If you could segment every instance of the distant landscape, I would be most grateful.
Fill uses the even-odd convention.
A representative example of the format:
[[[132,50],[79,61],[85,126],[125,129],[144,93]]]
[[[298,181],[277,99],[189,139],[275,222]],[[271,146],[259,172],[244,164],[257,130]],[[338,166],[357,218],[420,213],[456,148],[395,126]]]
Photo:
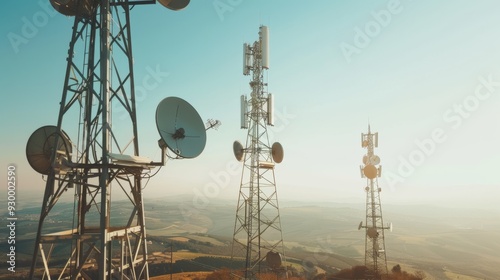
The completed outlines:
[[[475,209],[456,209],[427,205],[383,205],[384,223],[393,222],[393,232],[386,232],[385,237],[389,271],[397,263],[406,271],[423,271],[428,279],[498,279],[500,258],[500,212]],[[235,205],[232,201],[212,200],[204,208],[196,207],[187,195],[162,199],[145,199],[146,222],[148,238],[151,242],[148,248],[150,256],[150,271],[159,274],[170,274],[170,246],[173,250],[173,263],[189,262],[192,270],[209,271],[213,268],[229,267],[224,262],[230,254],[235,214]],[[358,223],[364,219],[364,204],[320,203],[307,203],[282,201],[280,211],[288,263],[298,270],[311,272],[312,265],[315,274],[329,270],[335,271],[364,264],[364,232],[356,230]],[[18,225],[16,231],[16,248],[18,271],[26,271],[30,264],[41,201],[24,202],[23,208],[18,211]],[[73,203],[60,202],[47,220],[55,230],[70,227]],[[113,202],[112,217],[117,217],[129,205],[125,202]],[[8,236],[7,228],[1,227],[0,236]],[[2,253],[0,258],[3,268],[6,262],[6,254]],[[6,248],[5,238],[2,238],[2,248]],[[5,213],[0,213],[5,224]]]

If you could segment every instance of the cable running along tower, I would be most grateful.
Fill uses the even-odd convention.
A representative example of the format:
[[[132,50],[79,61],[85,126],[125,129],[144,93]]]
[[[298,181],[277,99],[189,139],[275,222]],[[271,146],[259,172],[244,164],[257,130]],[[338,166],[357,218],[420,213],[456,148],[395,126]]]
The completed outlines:
[[[266,127],[274,125],[273,112],[273,96],[267,92],[267,83],[264,83],[264,70],[269,69],[269,29],[265,26],[261,26],[259,30],[259,40],[250,45],[246,43],[243,46],[243,75],[252,75],[250,86],[252,90],[249,100],[245,95],[241,95],[241,128],[248,130],[247,139],[245,148],[238,140],[234,142],[233,149],[236,159],[243,162],[241,182],[237,206],[232,249],[232,257],[245,257],[245,268],[244,275],[245,279],[255,279],[260,272],[271,271],[282,275],[285,271],[282,265],[284,258],[284,249],[276,185],[274,170],[276,163],[280,163],[283,159],[283,147],[277,142],[270,146]]]
[[[367,279],[380,279],[381,275],[385,275],[388,273],[385,247],[384,232],[385,229],[392,229],[392,225],[384,227],[383,222],[382,211],[380,199],[380,195],[381,189],[378,185],[378,179],[381,175],[382,168],[380,164],[380,158],[374,154],[374,148],[378,147],[378,133],[371,133],[369,125],[367,134],[362,133],[361,138],[362,148],[367,148],[367,154],[363,156],[363,164],[365,165],[360,166],[361,177],[367,179],[367,185],[365,189],[366,193],[366,215],[365,226],[362,221],[358,226],[358,230],[365,228],[365,265],[368,269]]]
[[[53,7],[63,15],[74,17],[57,125],[41,127],[32,134],[28,141],[26,151],[28,161],[35,170],[46,177],[46,183],[30,273],[30,279],[149,279],[145,217],[142,192],[142,179],[151,177],[150,170],[165,163],[166,146],[179,156],[183,156],[184,150],[179,142],[193,134],[188,128],[174,127],[170,131],[160,123],[166,118],[177,118],[179,110],[190,107],[178,99],[163,100],[157,110],[157,125],[161,135],[162,161],[157,163],[139,155],[139,145],[131,34],[130,10],[136,5],[155,4],[156,0],[50,0]],[[58,201],[64,193],[73,194],[74,201],[73,214],[68,210],[66,216],[71,222],[63,222],[57,228],[58,232],[52,232],[51,215],[61,215]],[[189,0],[157,0],[171,10],[179,10],[189,5]],[[113,210],[112,192],[126,199],[119,209]],[[173,103],[176,111],[173,117],[165,114],[164,107]],[[191,150],[188,157],[195,157],[204,147],[204,142]],[[196,139],[205,140],[205,131],[202,123],[203,132],[198,129]],[[182,122],[175,121],[177,127]]]

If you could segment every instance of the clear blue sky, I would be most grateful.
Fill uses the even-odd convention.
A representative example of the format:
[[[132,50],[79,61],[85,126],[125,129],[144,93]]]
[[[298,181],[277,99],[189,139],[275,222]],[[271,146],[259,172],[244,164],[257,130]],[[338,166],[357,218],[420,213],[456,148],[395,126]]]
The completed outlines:
[[[148,184],[144,194],[149,197],[176,194],[237,199],[242,165],[233,168],[232,141],[245,141],[246,133],[239,128],[239,95],[250,93],[249,76],[242,76],[242,43],[257,41],[259,24],[270,27],[270,68],[266,75],[279,115],[270,136],[272,141],[280,141],[285,148],[285,160],[275,168],[280,199],[364,202],[364,179],[360,178],[359,166],[364,152],[360,144],[360,133],[366,132],[369,121],[373,131],[379,131],[379,147],[375,152],[380,156],[384,176],[379,180],[383,202],[433,203],[447,205],[493,206],[500,196],[498,169],[500,134],[500,2],[496,0],[466,1],[346,1],[318,0],[308,5],[305,1],[229,0],[193,1],[184,11],[173,12],[158,4],[136,7],[131,11],[136,82],[140,86],[149,72],[159,68],[162,74],[156,86],[141,96],[137,104],[141,155],[160,160],[154,116],[157,104],[166,96],[178,96],[190,102],[204,119],[213,118],[223,121],[218,131],[209,130],[206,149],[197,159],[170,161]],[[42,193],[45,184],[40,175],[31,169],[25,158],[25,142],[37,127],[56,123],[65,69],[65,64],[73,19],[54,13],[46,0],[5,2],[0,12],[1,58],[0,70],[2,135],[1,140],[1,167],[17,164],[19,195]]]

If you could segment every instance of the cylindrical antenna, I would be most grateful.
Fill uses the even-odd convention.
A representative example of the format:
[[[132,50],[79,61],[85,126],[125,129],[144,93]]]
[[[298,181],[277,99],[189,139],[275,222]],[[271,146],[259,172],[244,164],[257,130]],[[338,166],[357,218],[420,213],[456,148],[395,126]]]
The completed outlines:
[[[249,47],[250,46],[246,43],[244,43],[243,46],[243,75],[249,75],[250,71],[251,63],[251,57]]]
[[[268,27],[264,26],[260,26],[260,40],[261,46],[262,64],[262,68],[269,69],[269,31]]]
[[[274,96],[270,93],[268,94],[267,103],[267,124],[273,126],[274,126]]]
[[[248,129],[248,113],[247,98],[245,95],[241,95],[241,128],[244,129]]]

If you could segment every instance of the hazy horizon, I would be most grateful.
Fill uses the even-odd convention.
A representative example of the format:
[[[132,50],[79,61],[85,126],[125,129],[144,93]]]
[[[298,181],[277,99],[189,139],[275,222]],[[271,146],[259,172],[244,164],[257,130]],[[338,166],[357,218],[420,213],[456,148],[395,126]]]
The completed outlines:
[[[147,197],[182,194],[207,200],[218,198],[237,200],[242,166],[234,158],[231,146],[234,140],[245,141],[247,132],[239,128],[239,96],[250,94],[249,77],[242,74],[242,44],[257,40],[259,25],[267,25],[270,31],[270,68],[264,76],[275,98],[276,122],[270,130],[270,142],[278,141],[284,146],[284,161],[275,168],[279,200],[348,201],[364,203],[366,180],[361,178],[359,169],[365,150],[361,148],[360,135],[369,129],[379,133],[379,147],[374,151],[381,158],[382,176],[379,180],[382,204],[411,203],[461,207],[488,207],[494,209],[500,196],[500,186],[496,169],[500,139],[500,34],[500,19],[495,12],[500,8],[500,2],[491,0],[478,2],[463,1],[445,2],[425,1],[319,1],[314,5],[295,6],[286,1],[232,1],[224,10],[214,1],[194,1],[183,11],[173,12],[158,5],[136,6],[131,13],[136,81],[141,93],[137,101],[140,154],[157,161],[161,158],[154,115],[157,104],[166,96],[178,96],[192,104],[204,119],[219,119],[223,125],[217,130],[208,131],[207,144],[203,153],[193,160],[170,160],[149,182],[143,194]],[[41,196],[45,185],[41,175],[32,170],[25,158],[25,144],[33,131],[42,126],[56,124],[73,18],[63,16],[54,11],[47,0],[8,2],[0,14],[5,22],[0,27],[0,48],[3,60],[0,70],[2,90],[1,114],[4,131],[0,145],[1,165],[16,164],[18,173],[18,199],[33,193]],[[65,120],[63,127],[76,143],[75,120]],[[0,172],[0,181],[5,181],[6,172]]]
[[[443,209],[484,210],[492,211],[494,213],[500,213],[500,209],[497,204],[493,201],[491,203],[465,204],[461,201],[456,201],[450,200],[446,204],[441,200],[436,200],[428,199],[423,197],[419,199],[409,198],[405,201],[401,200],[390,200],[384,199],[384,193],[382,190],[381,199],[382,211],[385,207],[398,206],[419,207],[430,206]],[[343,205],[356,206],[364,208],[366,205],[366,193],[362,191],[361,195],[348,197],[329,198],[313,197],[308,197],[304,199],[288,198],[279,196],[279,201],[280,207],[290,207],[307,206],[330,207],[335,208]],[[205,197],[200,193],[187,193],[159,195],[145,191],[143,195],[145,202],[152,201],[179,202],[190,203],[195,206],[217,204],[224,203],[236,207],[237,201],[237,197],[233,197],[228,194],[210,198]],[[21,191],[18,197],[19,201],[18,205],[23,208],[28,207],[40,207],[43,199],[43,193],[41,189],[39,192],[30,191],[29,194]],[[66,203],[74,202],[74,194],[68,193],[60,197],[59,201]],[[128,199],[120,192],[116,191],[116,195],[113,200],[119,202],[127,201]],[[6,201],[6,197],[1,197],[0,202]],[[475,200],[470,201],[475,203]],[[30,203],[36,203],[35,205]]]

